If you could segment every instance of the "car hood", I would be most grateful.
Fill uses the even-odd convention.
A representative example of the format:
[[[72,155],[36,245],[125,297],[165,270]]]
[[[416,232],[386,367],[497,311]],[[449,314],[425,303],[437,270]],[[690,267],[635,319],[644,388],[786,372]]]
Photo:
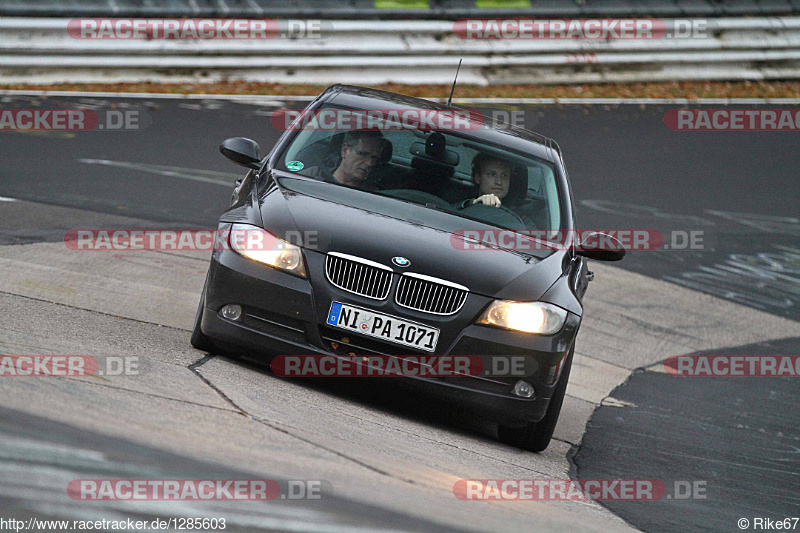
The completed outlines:
[[[538,251],[534,255],[485,246],[466,241],[456,231],[467,228],[491,229],[491,227],[447,213],[349,188],[314,181],[292,178],[281,181],[281,186],[268,189],[260,198],[260,209],[265,229],[299,244],[309,253],[337,252],[360,257],[391,267],[397,273],[418,273],[465,285],[472,292],[492,297],[523,301],[539,299],[562,273],[564,252]],[[395,256],[410,260],[410,265],[404,268],[392,263]],[[337,195],[335,201],[329,198],[332,193]]]

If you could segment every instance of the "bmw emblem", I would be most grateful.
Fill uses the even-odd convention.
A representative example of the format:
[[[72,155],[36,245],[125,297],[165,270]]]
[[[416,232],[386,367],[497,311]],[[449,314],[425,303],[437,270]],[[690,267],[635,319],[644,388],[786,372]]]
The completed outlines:
[[[399,256],[397,256],[392,258],[392,262],[396,265],[400,267],[406,267],[410,266],[411,263],[409,259]]]

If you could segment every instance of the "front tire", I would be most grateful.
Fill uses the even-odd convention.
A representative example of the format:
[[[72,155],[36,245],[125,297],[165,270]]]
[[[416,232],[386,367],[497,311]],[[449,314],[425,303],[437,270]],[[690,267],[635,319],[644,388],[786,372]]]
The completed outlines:
[[[574,345],[566,359],[559,381],[548,406],[545,416],[538,422],[521,427],[511,427],[500,424],[498,428],[498,435],[501,442],[534,452],[540,452],[545,450],[549,444],[558,421],[566,390],[574,353]]]

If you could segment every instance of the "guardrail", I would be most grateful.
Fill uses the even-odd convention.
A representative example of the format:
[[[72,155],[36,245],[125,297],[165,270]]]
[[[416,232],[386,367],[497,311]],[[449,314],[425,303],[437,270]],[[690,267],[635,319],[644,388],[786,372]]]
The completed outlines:
[[[721,80],[800,79],[800,17],[708,19],[708,30],[702,35],[671,39],[627,40],[463,39],[455,35],[453,21],[365,21],[319,20],[317,37],[308,37],[241,40],[207,39],[182,40],[166,39],[135,40],[77,39],[67,32],[68,19],[28,18],[0,18],[0,80],[4,83],[159,81],[190,82],[228,79],[290,83],[450,83],[459,57],[464,59],[459,79],[462,84],[625,82],[680,80]]]

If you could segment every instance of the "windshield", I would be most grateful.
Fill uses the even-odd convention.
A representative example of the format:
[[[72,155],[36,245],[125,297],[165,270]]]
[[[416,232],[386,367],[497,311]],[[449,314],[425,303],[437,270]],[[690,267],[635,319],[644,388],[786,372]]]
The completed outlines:
[[[457,125],[448,129],[421,129],[409,114],[398,118],[398,112],[363,110],[327,106],[300,117],[293,127],[300,130],[277,161],[277,169],[343,186],[356,188],[400,201],[410,202],[502,228],[516,230],[535,230],[539,236],[561,230],[561,210],[555,169],[551,163],[489,143],[475,135],[471,123],[442,116],[449,113],[468,113],[462,110],[444,111],[412,110],[407,113],[429,113],[422,120],[431,123]]]

